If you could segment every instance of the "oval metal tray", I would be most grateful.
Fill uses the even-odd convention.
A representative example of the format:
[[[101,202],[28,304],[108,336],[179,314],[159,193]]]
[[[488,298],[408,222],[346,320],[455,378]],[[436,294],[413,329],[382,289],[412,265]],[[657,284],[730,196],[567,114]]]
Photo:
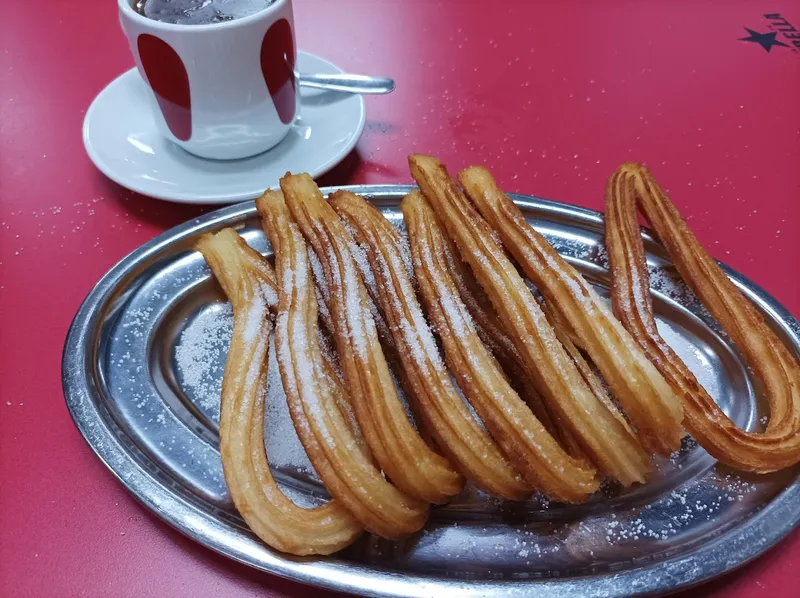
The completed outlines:
[[[609,485],[585,506],[559,505],[537,497],[525,503],[502,503],[469,488],[448,505],[435,509],[424,531],[398,544],[367,536],[343,552],[328,558],[295,558],[270,550],[249,532],[230,501],[223,478],[218,450],[219,390],[231,324],[230,309],[200,255],[191,248],[201,233],[235,226],[252,246],[266,254],[270,251],[251,202],[212,212],[160,235],[122,260],[97,284],[78,311],[68,336],[62,361],[65,397],[76,424],[93,450],[135,497],[163,520],[209,548],[264,571],[309,584],[374,596],[486,596],[515,594],[621,596],[662,593],[697,584],[749,561],[790,532],[800,520],[799,468],[764,476],[745,476],[721,467],[688,437],[679,453],[657,463],[652,482],[624,493]],[[763,427],[765,408],[758,386],[739,354],[685,285],[678,281],[662,247],[644,230],[660,331],[731,417],[749,430]],[[607,281],[602,215],[585,209],[514,194],[529,221],[603,293]],[[268,396],[267,450],[276,476],[288,495],[304,506],[318,504],[327,497],[293,432],[273,358]],[[798,355],[800,325],[783,307],[744,277],[727,268],[727,272]],[[403,225],[398,205],[410,186],[359,186],[347,188],[369,197],[395,225]]]

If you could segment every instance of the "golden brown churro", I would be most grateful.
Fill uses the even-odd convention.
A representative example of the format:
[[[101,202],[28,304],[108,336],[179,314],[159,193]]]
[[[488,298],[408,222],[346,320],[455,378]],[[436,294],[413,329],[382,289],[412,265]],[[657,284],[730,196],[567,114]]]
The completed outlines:
[[[234,328],[224,374],[221,401],[220,434],[220,449],[225,479],[235,505],[253,532],[269,545],[281,551],[297,555],[330,554],[352,543],[363,531],[362,525],[336,499],[316,509],[303,509],[291,502],[282,492],[271,474],[264,445],[264,413],[267,379],[267,356],[271,326],[267,297],[270,285],[269,276],[242,239],[230,228],[213,235],[203,235],[198,244],[198,249],[203,254],[232,304],[234,315]]]
[[[534,414],[545,427],[560,443],[571,456],[581,458],[585,456],[575,438],[563,421],[550,411],[536,387],[533,378],[526,373],[523,361],[514,343],[504,330],[500,323],[488,297],[481,287],[468,265],[461,260],[456,248],[448,237],[442,235],[442,250],[450,274],[461,298],[468,310],[480,338],[501,366],[501,370],[506,374],[512,387],[532,410]]]
[[[535,376],[537,386],[548,401],[548,405],[570,428],[586,454],[599,469],[625,485],[643,481],[649,468],[649,458],[630,431],[618,421],[614,414],[593,394],[558,340],[532,294],[505,254],[492,237],[489,227],[454,183],[443,166],[434,158],[416,155],[409,158],[412,175],[456,244],[463,259],[468,263],[490,299],[506,331],[516,343],[528,371]]]
[[[404,492],[432,503],[442,503],[459,492],[463,485],[463,479],[444,458],[431,450],[411,424],[400,402],[378,339],[374,323],[367,308],[367,295],[355,265],[350,247],[353,240],[332,208],[327,204],[309,175],[288,175],[281,180],[281,187],[291,214],[322,263],[329,296],[333,333],[344,376],[360,427],[376,459],[393,483]]]
[[[491,226],[498,231],[503,243],[544,297],[551,309],[560,316],[559,321],[567,325],[579,347],[587,353],[598,368],[633,425],[643,446],[650,451],[666,455],[678,449],[683,435],[681,405],[673,390],[629,334],[602,301],[594,289],[525,219],[520,209],[499,189],[490,173],[485,168],[474,166],[461,171],[459,178],[469,199]]]
[[[487,431],[473,417],[464,401],[457,393],[441,359],[435,339],[424,317],[409,275],[411,260],[397,230],[380,212],[360,197],[347,191],[338,191],[328,201],[337,213],[351,228],[356,242],[364,246],[375,282],[376,301],[388,325],[397,350],[401,366],[426,425],[441,449],[461,473],[481,489],[491,494],[513,500],[520,500],[532,494],[532,488],[511,465]]]
[[[761,473],[777,470],[800,462],[800,366],[753,305],[737,288],[708,253],[700,245],[672,203],[646,168],[636,164],[623,164],[609,179],[606,191],[606,240],[612,276],[613,311],[682,399],[688,430],[706,450],[719,460],[740,469]],[[740,349],[763,384],[771,413],[765,433],[746,433],[735,425],[717,405],[678,356],[659,335],[653,313],[645,255],[636,214],[637,204],[653,227],[681,275]]]
[[[568,502],[583,502],[598,486],[595,470],[587,464],[572,458],[563,450],[510,385],[495,360],[481,340],[449,270],[444,244],[446,240],[437,222],[433,211],[419,192],[414,191],[407,196],[401,204],[409,236],[414,266],[420,290],[429,315],[444,345],[447,363],[474,408],[504,451],[528,481],[552,499]]]
[[[359,444],[337,403],[329,380],[321,370],[323,362],[317,335],[317,312],[315,292],[304,240],[296,225],[291,220],[280,193],[271,193],[259,199],[259,212],[274,252],[279,286],[279,301],[276,319],[275,342],[279,366],[292,420],[311,462],[331,495],[338,500],[371,532],[389,539],[399,539],[420,529],[427,519],[428,504],[406,496],[389,483],[373,464],[370,454]]]

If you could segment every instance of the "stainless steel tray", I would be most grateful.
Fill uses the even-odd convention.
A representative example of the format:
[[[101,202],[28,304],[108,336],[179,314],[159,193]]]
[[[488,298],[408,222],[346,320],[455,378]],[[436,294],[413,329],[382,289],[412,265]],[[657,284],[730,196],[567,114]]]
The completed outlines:
[[[233,225],[258,251],[270,251],[250,201],[213,212],[164,233],[127,256],[100,281],[82,305],[69,332],[63,356],[63,383],[67,403],[78,428],[94,451],[136,498],[169,524],[207,547],[259,569],[308,584],[376,596],[491,596],[495,595],[614,596],[663,593],[702,582],[751,560],[789,533],[800,520],[799,468],[761,477],[740,475],[721,466],[688,438],[679,454],[659,462],[652,482],[623,494],[609,485],[587,505],[566,506],[535,498],[525,503],[502,503],[470,488],[448,505],[434,510],[425,531],[399,544],[369,537],[331,558],[295,558],[272,551],[251,534],[232,506],[224,483],[218,451],[218,393],[230,331],[230,310],[201,256],[191,249],[199,234]],[[688,289],[676,279],[662,248],[644,231],[655,296],[655,308],[663,334],[730,416],[749,430],[763,427],[764,403],[745,362]],[[607,278],[601,213],[515,194],[529,221],[602,291]],[[312,470],[291,425],[273,359],[268,400],[268,453],[278,479],[289,495],[303,505],[319,504],[327,495]],[[771,297],[742,276],[726,268],[730,277],[752,299],[778,334],[800,354],[799,323]],[[398,203],[410,186],[362,186],[349,189],[370,197],[393,223],[402,224]]]

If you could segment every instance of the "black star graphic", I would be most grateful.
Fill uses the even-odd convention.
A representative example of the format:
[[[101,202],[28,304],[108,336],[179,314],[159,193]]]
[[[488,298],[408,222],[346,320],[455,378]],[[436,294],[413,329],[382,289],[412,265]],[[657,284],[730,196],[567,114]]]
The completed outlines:
[[[757,43],[768,52],[770,52],[772,47],[775,46],[790,47],[786,44],[776,40],[777,32],[763,33],[759,33],[750,29],[745,27],[746,31],[751,35],[745,38],[740,38],[740,41],[744,41]]]

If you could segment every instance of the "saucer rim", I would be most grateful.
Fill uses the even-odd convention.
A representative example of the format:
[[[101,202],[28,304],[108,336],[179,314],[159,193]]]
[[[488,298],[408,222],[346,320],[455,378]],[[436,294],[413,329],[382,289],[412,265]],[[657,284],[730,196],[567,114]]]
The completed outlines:
[[[142,77],[134,67],[120,74],[111,81],[95,96],[86,112],[82,126],[82,137],[84,148],[89,158],[96,168],[106,177],[122,187],[146,197],[176,203],[203,205],[227,205],[252,200],[261,195],[266,189],[223,194],[209,194],[181,192],[179,188],[172,192],[147,189],[128,177],[121,175],[119,170],[110,166],[92,144],[90,131],[92,118],[110,88],[126,77]],[[366,105],[363,96],[355,94],[358,98],[360,106],[358,123],[354,129],[347,143],[338,151],[316,168],[308,173],[315,179],[325,174],[342,161],[355,147],[362,135],[366,124]],[[319,61],[336,73],[346,72],[335,64],[315,54],[300,50],[298,54]],[[267,155],[272,150],[268,150],[261,155]],[[207,160],[198,156],[193,156],[200,160]],[[229,160],[232,164],[240,160]],[[278,188],[276,184],[269,188]]]

